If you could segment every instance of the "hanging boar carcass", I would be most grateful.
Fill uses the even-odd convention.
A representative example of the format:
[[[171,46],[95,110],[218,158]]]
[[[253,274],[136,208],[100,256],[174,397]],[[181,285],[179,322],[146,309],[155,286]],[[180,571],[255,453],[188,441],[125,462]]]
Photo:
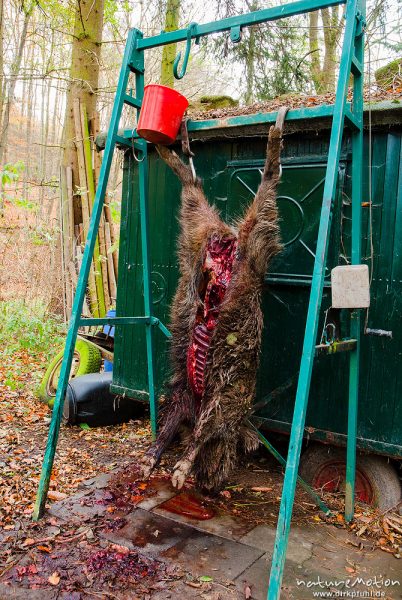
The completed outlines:
[[[257,447],[258,440],[254,432],[247,427],[246,419],[254,400],[263,324],[261,296],[265,273],[272,258],[281,250],[276,195],[281,170],[280,159],[283,125],[287,109],[281,108],[275,125],[269,131],[266,160],[260,185],[251,205],[235,227],[222,221],[215,207],[209,204],[203,192],[201,181],[193,176],[190,166],[185,165],[174,152],[163,146],[157,146],[159,154],[178,176],[182,184],[181,206],[179,218],[181,230],[178,242],[180,277],[171,310],[171,353],[172,375],[161,411],[161,425],[157,440],[148,450],[141,461],[142,476],[147,478],[182,424],[188,425],[191,431],[184,454],[174,467],[172,482],[175,487],[181,488],[190,472],[194,475],[197,487],[210,491],[218,490],[236,465],[238,456]]]

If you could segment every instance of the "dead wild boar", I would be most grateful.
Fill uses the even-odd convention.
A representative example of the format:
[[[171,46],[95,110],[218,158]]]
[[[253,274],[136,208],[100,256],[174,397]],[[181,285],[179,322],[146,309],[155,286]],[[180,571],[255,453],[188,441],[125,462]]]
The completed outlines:
[[[179,218],[181,230],[178,242],[180,277],[171,310],[171,354],[172,374],[161,410],[161,426],[157,440],[148,450],[141,461],[142,476],[147,478],[181,425],[186,424],[192,429],[184,453],[173,469],[172,484],[180,489],[190,472],[194,475],[197,487],[217,492],[236,465],[238,456],[257,447],[259,439],[247,426],[246,419],[254,400],[263,322],[261,295],[265,273],[271,260],[281,249],[279,232],[276,193],[280,177],[280,155],[282,144],[282,130],[286,108],[279,110],[277,123],[269,131],[266,160],[261,183],[252,203],[241,220],[234,227],[222,221],[216,209],[207,202],[200,179],[194,180],[190,167],[184,164],[174,152],[162,146],[157,147],[160,156],[174,171],[182,183],[181,207]]]

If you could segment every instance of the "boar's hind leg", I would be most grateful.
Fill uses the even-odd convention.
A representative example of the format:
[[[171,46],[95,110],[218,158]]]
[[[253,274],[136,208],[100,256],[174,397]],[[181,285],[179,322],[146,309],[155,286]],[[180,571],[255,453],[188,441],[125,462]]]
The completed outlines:
[[[182,458],[178,461],[174,467],[174,471],[172,477],[172,486],[178,489],[181,489],[193,466],[194,461],[198,451],[196,447],[194,438],[192,438]]]
[[[193,432],[189,443],[181,459],[176,463],[172,477],[172,486],[180,489],[184,484],[185,480],[190,473],[199,454],[203,452],[206,444],[214,434],[220,427],[221,423],[217,421],[214,411],[208,410],[202,411],[198,418],[197,423]]]

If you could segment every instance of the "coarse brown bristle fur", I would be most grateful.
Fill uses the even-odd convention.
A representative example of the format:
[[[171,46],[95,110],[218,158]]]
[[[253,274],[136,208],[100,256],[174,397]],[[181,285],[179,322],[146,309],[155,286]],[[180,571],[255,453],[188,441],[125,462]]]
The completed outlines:
[[[182,162],[175,153],[162,146],[157,147],[160,156],[173,170],[182,182],[182,200],[179,218],[181,229],[178,245],[180,278],[171,309],[171,361],[173,374],[161,413],[161,427],[158,439],[147,452],[142,463],[143,476],[148,476],[183,421],[193,429],[184,455],[175,467],[172,482],[178,487],[182,486],[187,475],[192,471],[198,487],[213,491],[218,490],[235,467],[240,454],[257,448],[259,438],[246,426],[246,419],[254,400],[263,324],[261,305],[261,295],[265,272],[270,261],[281,249],[276,198],[276,191],[280,176],[281,129],[271,126],[267,150],[267,157],[261,183],[254,199],[243,218],[233,228],[222,221],[215,207],[211,206],[206,199],[199,179],[194,181],[190,168]],[[202,305],[199,289],[207,243],[214,236],[221,238],[238,238],[237,258],[234,263],[231,279],[220,307],[219,315],[209,346],[205,371],[205,387],[201,400],[201,406],[197,407],[187,374],[187,354],[198,308]]]

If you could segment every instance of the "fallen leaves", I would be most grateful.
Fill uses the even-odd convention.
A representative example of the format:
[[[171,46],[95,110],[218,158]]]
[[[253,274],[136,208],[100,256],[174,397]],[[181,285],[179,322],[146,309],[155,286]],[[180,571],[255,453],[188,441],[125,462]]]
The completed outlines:
[[[200,120],[218,118],[226,118],[234,116],[258,113],[261,112],[272,112],[278,109],[283,103],[283,97],[273,99],[245,106],[244,105],[233,107],[212,109],[208,111],[201,111],[196,108],[189,108],[189,115],[192,120]],[[317,106],[330,104],[334,104],[335,100],[335,94],[329,91],[328,93],[314,96],[310,95],[296,94],[288,94],[286,98],[286,103],[292,109]],[[366,101],[374,102],[378,102],[382,100],[388,100],[399,99],[401,95],[400,88],[386,90],[379,88],[375,90],[371,89],[364,89],[364,97]],[[353,96],[351,87],[348,94],[348,100],[351,101]]]
[[[354,520],[349,524],[345,523],[343,515],[340,512],[328,520],[342,526],[355,534],[357,538],[365,540],[371,540],[376,547],[385,552],[392,554],[397,558],[401,558],[402,548],[402,517],[396,511],[389,511],[382,513],[377,509],[361,504],[355,512]],[[361,547],[361,541],[354,545]]]
[[[59,501],[64,499],[67,498],[68,495],[66,493],[55,491],[57,490],[49,490],[48,495],[48,499],[56,501]]]
[[[35,544],[35,539],[31,538],[26,538],[23,543],[22,546],[25,547],[31,546]]]
[[[49,576],[47,580],[51,585],[56,586],[60,583],[60,577],[58,573],[56,572],[53,573],[53,574]]]
[[[47,435],[50,412],[47,406],[36,399],[33,392],[41,378],[49,360],[41,352],[32,357],[25,349],[10,356],[6,355],[0,368],[0,400],[2,408],[0,416],[0,531],[11,532],[16,531],[30,522],[37,489]],[[49,503],[62,500],[76,492],[83,480],[100,474],[126,462],[133,462],[149,443],[149,429],[141,420],[120,426],[113,426],[95,429],[63,428],[60,436],[55,466],[51,478],[48,499]],[[16,391],[11,390],[6,383],[13,379],[13,373],[21,383],[21,387]],[[136,504],[142,497],[142,491],[132,496],[132,504]]]

